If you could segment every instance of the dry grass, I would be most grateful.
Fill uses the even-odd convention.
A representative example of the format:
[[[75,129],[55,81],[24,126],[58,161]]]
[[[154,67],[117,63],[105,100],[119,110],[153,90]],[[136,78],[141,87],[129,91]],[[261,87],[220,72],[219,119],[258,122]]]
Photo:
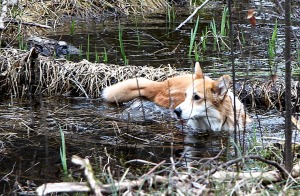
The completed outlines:
[[[97,63],[93,63],[83,60],[80,62],[76,63],[65,60],[55,60],[49,57],[37,56],[34,50],[25,53],[14,49],[10,50],[1,50],[0,59],[4,59],[1,64],[0,83],[3,92],[10,95],[21,97],[25,95],[29,92],[33,94],[60,95],[70,93],[76,93],[76,95],[90,97],[99,97],[103,87],[129,78],[140,77],[145,77],[152,80],[162,80],[175,75],[183,74],[185,72],[179,72],[169,66],[159,68],[140,66],[121,66],[109,64]]]
[[[110,17],[116,18],[122,16],[127,16],[131,14],[141,14],[152,13],[158,11],[160,11],[168,6],[168,1],[164,0],[125,0],[127,1],[119,0],[92,0],[88,1],[84,0],[64,0],[60,1],[56,0],[52,1],[24,0],[19,0],[17,4],[8,6],[7,16],[5,19],[5,29],[2,29],[0,36],[0,40],[2,44],[11,45],[17,41],[21,36],[23,40],[29,35],[38,33],[39,35],[44,31],[46,27],[55,28],[61,21],[75,19],[75,20],[86,19],[95,19],[99,21],[103,21]]]
[[[110,15],[115,16],[124,14],[127,15],[134,13],[147,13],[161,10],[161,8],[168,6],[168,1],[164,0],[99,0],[92,0],[88,1],[84,0],[66,0],[58,1],[56,0],[52,1],[20,0],[18,4],[11,8],[11,16],[16,19],[27,22],[48,22],[45,20],[55,20],[59,19],[64,16],[68,16],[76,18],[94,18],[98,19],[104,15]]]

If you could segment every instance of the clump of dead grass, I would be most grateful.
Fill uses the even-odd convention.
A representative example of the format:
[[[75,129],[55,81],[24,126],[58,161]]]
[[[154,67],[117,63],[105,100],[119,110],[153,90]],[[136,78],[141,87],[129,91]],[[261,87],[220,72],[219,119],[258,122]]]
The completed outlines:
[[[103,0],[105,1],[92,0],[88,1],[84,0],[79,0],[43,1],[30,0],[26,1],[22,0],[17,4],[13,5],[11,8],[10,17],[17,19],[24,22],[30,22],[45,23],[58,20],[66,16],[77,18],[81,18],[85,19],[89,18],[96,19],[100,19],[104,17],[123,15],[129,15],[133,13],[147,13],[161,10],[161,8],[168,6],[168,1],[164,0],[129,0],[125,1],[121,0]]]
[[[70,94],[75,94],[78,96],[95,97],[99,97],[102,89],[107,86],[129,78],[140,77],[144,77],[152,80],[156,80],[160,81],[173,76],[185,73],[177,71],[170,66],[171,65],[158,68],[143,66],[122,66],[110,64],[98,63],[92,63],[86,60],[76,63],[63,59],[54,59],[50,57],[46,57],[36,54],[33,47],[29,52],[24,52],[14,49],[1,50],[0,59],[4,59],[1,63],[0,84],[3,92],[9,95],[13,95],[18,97],[22,97],[28,93],[33,94],[57,95]]]
[[[126,1],[120,0],[106,0],[102,1],[94,0],[89,1],[83,0],[42,1],[30,0],[21,0],[17,2],[19,3],[11,4],[7,8],[6,16],[4,19],[4,28],[1,33],[0,40],[2,44],[11,45],[11,43],[16,43],[17,39],[21,37],[24,39],[32,34],[41,33],[46,29],[51,28],[55,28],[61,21],[73,19],[76,20],[85,19],[95,19],[102,22],[108,18],[114,18],[122,16],[128,16],[131,14],[141,14],[152,13],[158,11],[160,11],[168,5],[168,1],[164,0],[130,0]]]

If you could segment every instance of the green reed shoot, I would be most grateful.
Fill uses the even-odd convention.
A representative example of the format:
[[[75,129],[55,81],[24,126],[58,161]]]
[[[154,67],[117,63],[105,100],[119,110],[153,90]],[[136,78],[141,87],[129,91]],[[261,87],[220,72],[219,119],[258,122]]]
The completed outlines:
[[[214,19],[214,17],[210,24],[211,29],[214,39],[213,50],[216,50],[216,44],[218,43],[218,39],[217,28],[216,23]]]
[[[122,58],[123,60],[125,65],[129,64],[128,63],[128,60],[125,53],[123,41],[123,35],[122,37],[123,32],[121,31],[123,31],[120,22],[119,24],[119,42]]]
[[[65,138],[64,133],[60,127],[61,144],[60,153],[60,154],[63,171],[63,174],[66,175],[68,173],[67,168],[67,164],[66,151]]]
[[[90,56],[90,37],[88,33],[87,42],[87,46],[86,57],[89,62]]]
[[[191,29],[190,43],[189,47],[189,51],[188,56],[191,57],[191,54],[194,47],[194,43],[195,41],[198,28],[199,22],[199,17],[198,15],[197,19],[194,29]]]
[[[245,45],[246,43],[245,37],[243,31],[239,32],[241,33],[242,40],[242,44]]]
[[[203,51],[206,51],[207,47],[207,41],[208,29],[206,25],[205,31],[202,30],[201,42]]]
[[[95,63],[99,63],[99,59],[100,59],[99,55],[96,51],[95,54]]]
[[[70,25],[70,35],[74,35],[76,22],[74,21],[76,20],[72,20],[72,21]]]
[[[278,32],[278,24],[277,20],[276,20],[272,35],[271,39],[269,40],[268,51],[269,59],[274,59],[276,54],[276,43]]]
[[[166,18],[167,22],[169,25],[170,27],[171,21],[171,16],[170,5],[169,4],[165,5],[167,6],[167,13]]]
[[[19,48],[20,50],[24,50],[27,49],[27,44],[24,44],[24,40],[21,29],[21,25],[18,25],[18,38],[17,36]]]
[[[106,63],[108,62],[108,57],[107,53],[106,48],[104,48],[103,55],[102,54],[103,62]]]
[[[199,61],[199,57],[198,48],[196,42],[194,42],[194,49],[195,57],[194,55],[195,62],[198,62]]]
[[[226,24],[228,20],[227,21],[228,12],[228,8],[229,7],[225,6],[222,12],[221,28],[220,33],[221,36],[225,36],[227,35],[226,28]]]
[[[172,20],[174,23],[176,19],[175,8],[172,3]]]
[[[175,21],[176,16],[175,14],[175,10],[173,4],[173,2],[171,5],[167,4],[167,16],[166,14],[167,21],[169,25],[169,27],[171,23]]]

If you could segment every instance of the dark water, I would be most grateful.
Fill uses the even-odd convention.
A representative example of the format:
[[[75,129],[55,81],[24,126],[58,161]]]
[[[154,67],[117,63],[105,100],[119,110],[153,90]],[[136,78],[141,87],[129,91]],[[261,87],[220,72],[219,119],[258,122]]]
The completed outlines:
[[[63,40],[83,50],[81,58],[88,58],[92,61],[95,61],[95,56],[99,55],[99,61],[103,62],[103,53],[107,53],[108,58],[108,62],[121,65],[124,64],[120,50],[119,37],[119,29],[122,29],[124,49],[129,64],[141,66],[147,65],[157,67],[170,64],[171,66],[184,69],[193,67],[193,63],[195,58],[194,52],[192,52],[191,57],[188,56],[189,50],[191,30],[195,26],[197,15],[189,22],[178,30],[174,29],[189,16],[190,12],[185,8],[177,7],[176,9],[176,17],[174,22],[168,22],[166,18],[166,13],[159,13],[144,17],[138,16],[112,21],[94,21],[84,22],[77,21],[75,27],[75,34],[70,36],[70,29],[71,24],[66,23],[48,36],[57,40]],[[233,45],[237,76],[244,77],[247,75],[250,77],[264,76],[272,74],[277,74],[282,75],[282,71],[284,67],[283,55],[284,47],[284,22],[281,11],[274,8],[277,2],[261,1],[253,4],[244,2],[233,10],[233,28],[234,38]],[[206,72],[217,76],[224,73],[231,74],[231,66],[230,51],[226,46],[222,46],[223,41],[229,45],[229,37],[218,37],[218,41],[215,45],[215,36],[213,36],[211,31],[208,31],[206,50],[202,48],[201,41],[206,28],[210,29],[210,24],[214,18],[217,25],[217,31],[220,32],[220,25],[223,7],[226,5],[221,2],[217,1],[208,4],[203,10],[199,12],[199,28],[197,32],[196,41],[199,55],[199,59]],[[273,32],[276,20],[278,20],[278,35],[276,43],[276,58],[272,60],[269,59],[268,50],[268,44]],[[256,12],[257,25],[253,28],[250,23],[246,18],[248,9],[257,7]],[[299,41],[292,40],[295,61],[291,63],[297,66],[297,59],[296,49],[299,48]],[[294,20],[293,34],[299,36],[300,32],[299,28],[300,24],[299,20]],[[72,55],[71,59],[75,60],[80,57]],[[89,50],[89,56],[85,55]]]
[[[140,110],[132,107],[135,103],[128,103],[118,108],[112,105],[108,105],[97,99],[73,98],[35,98],[31,102],[23,100],[3,101],[0,107],[0,122],[2,143],[1,152],[1,162],[0,167],[1,177],[11,172],[9,176],[1,181],[1,188],[11,186],[16,180],[24,186],[27,179],[39,184],[49,181],[55,181],[61,179],[60,149],[61,141],[59,130],[63,130],[65,134],[67,153],[69,166],[74,169],[69,160],[72,155],[77,155],[90,158],[93,163],[103,159],[103,164],[109,163],[111,168],[122,171],[124,167],[132,166],[137,167],[136,163],[124,165],[124,162],[135,159],[139,159],[156,163],[165,160],[169,161],[169,157],[180,157],[183,152],[187,153],[189,158],[178,162],[182,165],[200,157],[211,156],[219,152],[221,143],[226,143],[226,135],[218,134],[214,136],[206,133],[194,134],[188,134],[187,129],[182,131],[179,124],[171,117],[170,111],[156,107],[153,103],[145,102],[145,110],[148,116],[144,119]],[[127,116],[130,108],[132,117]],[[107,161],[109,156],[111,160]]]
[[[172,111],[158,107],[151,103],[143,101],[143,108],[138,100],[119,106],[107,104],[100,99],[91,99],[72,97],[58,97],[52,98],[40,97],[28,98],[21,100],[14,98],[2,100],[0,106],[0,128],[1,132],[0,143],[0,191],[4,188],[8,193],[15,182],[19,182],[23,187],[27,180],[33,180],[38,186],[45,182],[60,181],[62,176],[59,151],[61,143],[60,128],[64,131],[66,139],[68,165],[74,172],[76,168],[70,163],[71,156],[76,155],[89,158],[96,168],[108,164],[112,169],[117,177],[121,176],[126,167],[132,166],[134,173],[143,174],[144,170],[140,168],[141,164],[124,164],[128,160],[139,159],[157,163],[163,160],[170,161],[170,157],[180,157],[184,151],[188,157],[179,161],[180,165],[184,165],[188,162],[215,155],[233,139],[225,134],[211,134],[195,132],[177,122]],[[245,42],[239,45],[239,39],[235,40],[235,51],[236,73],[239,78],[258,76],[267,76],[275,72],[281,76],[283,65],[283,21],[278,11],[274,10],[275,4],[270,2],[261,5],[251,4],[244,4],[239,8],[234,10],[235,23],[234,28],[235,35],[242,41],[241,33],[244,37]],[[123,18],[120,23],[123,29],[123,36],[125,51],[130,65],[148,65],[156,67],[169,64],[178,68],[187,69],[191,67],[194,57],[189,58],[188,53],[190,30],[194,25],[195,19],[178,31],[173,30],[190,14],[179,7],[175,23],[167,23],[165,13],[142,17]],[[90,42],[90,60],[94,62],[96,52],[100,57],[100,63],[104,49],[108,52],[108,63],[123,64],[118,41],[119,20],[102,22],[92,21],[76,22],[75,34],[70,36],[69,23],[60,26],[54,32],[50,32],[48,36],[58,40],[63,40],[77,47],[82,47],[83,55],[87,51],[88,35]],[[279,111],[256,108],[248,111],[254,119],[243,142],[249,144],[254,140],[268,142],[283,138],[284,121]],[[231,73],[229,49],[214,49],[213,38],[209,37],[206,51],[201,51],[200,60],[205,72],[215,78],[224,73]],[[218,2],[212,2],[212,4],[199,13],[200,19],[200,34],[210,23],[213,17],[219,22],[224,3]],[[267,44],[273,30],[276,18],[279,18],[278,57],[271,65],[267,52]],[[255,6],[260,8],[257,14],[257,25],[254,29],[245,18],[247,9]],[[75,61],[80,56],[71,56]],[[295,32],[299,35],[299,28],[295,28]],[[297,61],[293,61],[292,65],[297,65]],[[197,36],[198,42],[202,36]]]

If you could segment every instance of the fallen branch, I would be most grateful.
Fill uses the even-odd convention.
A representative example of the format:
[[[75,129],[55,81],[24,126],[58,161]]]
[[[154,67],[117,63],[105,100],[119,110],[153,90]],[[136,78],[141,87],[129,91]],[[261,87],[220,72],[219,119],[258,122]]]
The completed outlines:
[[[89,160],[87,158],[83,159],[77,156],[73,155],[72,160],[72,162],[76,164],[81,166],[81,168],[84,168],[84,173],[88,181],[88,183],[93,192],[96,196],[101,196],[101,184],[98,182],[96,182],[96,178],[95,178],[93,170],[91,165],[90,164]]]
[[[156,168],[164,163],[163,161],[153,167],[148,173],[143,175],[137,180],[117,182],[104,185],[94,179],[94,177],[88,160],[73,156],[72,161],[80,165],[84,168],[88,181],[89,182],[78,182],[48,183],[38,187],[36,191],[38,195],[43,195],[56,192],[92,192],[96,195],[118,193],[128,191],[136,188],[140,188],[147,184],[150,186],[153,184],[169,184],[179,193],[189,193],[191,194],[208,193],[209,191],[205,184],[200,181],[209,178],[211,182],[218,181],[240,180],[241,179],[245,181],[250,180],[255,180],[266,183],[277,182],[287,178],[291,179],[294,183],[299,184],[294,178],[300,177],[300,161],[293,168],[290,175],[280,164],[270,161],[256,155],[249,155],[249,156],[238,158],[227,162],[209,171],[205,174],[199,175],[199,172],[187,174],[179,173],[174,167],[175,165],[173,161],[171,166],[176,174],[168,177],[169,178],[152,174]],[[246,159],[255,159],[276,167],[277,170],[257,172],[250,171],[246,172],[218,171],[238,162],[244,161]],[[98,186],[98,192],[94,189]]]
[[[44,184],[41,186],[39,186],[36,190],[37,195],[45,195],[50,193],[61,192],[90,192],[91,190],[87,183],[85,182],[63,182],[59,183],[48,183]]]
[[[45,195],[50,193],[61,192],[89,192],[93,191],[87,182],[63,182],[59,183],[47,183],[42,185],[36,189],[37,196],[38,195]],[[103,185],[97,184],[102,187],[101,188],[101,194],[110,194],[116,191],[116,192],[120,191],[122,192],[128,189],[132,189],[135,188],[140,187],[147,181],[154,183],[167,183],[168,179],[164,177],[158,176],[152,176],[154,177],[136,180],[110,184]]]
[[[213,169],[212,169],[205,174],[200,176],[196,181],[202,181],[209,177],[210,176],[216,179],[221,180],[228,180],[234,178],[240,179],[245,178],[258,178],[260,177],[263,181],[264,182],[268,183],[269,182],[277,182],[288,177],[292,179],[295,183],[296,181],[292,178],[296,176],[294,176],[289,174],[284,167],[273,161],[268,160],[256,155],[251,155],[243,157],[242,157],[232,160],[229,161]],[[259,172],[236,172],[222,171],[218,171],[220,170],[234,164],[245,160],[246,159],[253,159],[258,160],[272,166],[276,167],[279,171]],[[300,169],[300,165],[296,164],[292,171],[293,174],[297,174],[297,171],[300,175],[300,171],[298,171]]]
[[[254,179],[260,179],[264,182],[268,183],[273,182],[277,182],[283,179],[281,177],[280,175],[281,174],[276,171],[260,172],[236,172],[224,171],[221,171],[214,173],[211,177],[216,180],[221,181],[231,180],[234,179],[238,180],[243,179],[243,180]]]
[[[207,0],[204,2],[194,10],[194,12],[183,22],[175,29],[178,30],[190,20],[195,14],[209,2],[209,0]]]

